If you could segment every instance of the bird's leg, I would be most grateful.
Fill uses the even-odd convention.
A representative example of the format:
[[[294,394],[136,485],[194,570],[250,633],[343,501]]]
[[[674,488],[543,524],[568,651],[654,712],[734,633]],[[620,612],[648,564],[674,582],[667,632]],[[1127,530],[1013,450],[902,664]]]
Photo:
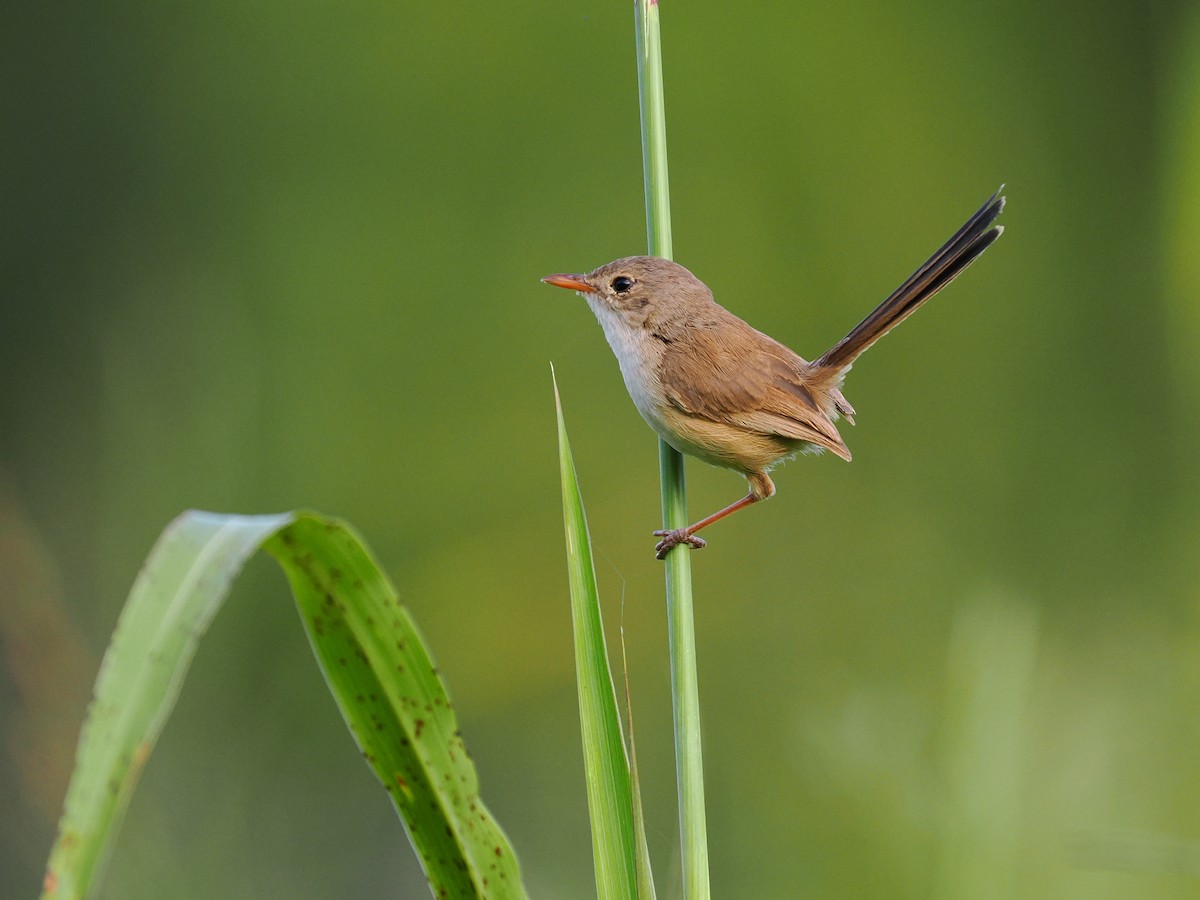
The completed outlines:
[[[695,536],[695,532],[747,506],[770,497],[775,493],[774,484],[764,472],[747,476],[750,482],[750,491],[745,497],[685,528],[654,531],[654,536],[662,538],[656,546],[656,558],[663,559],[670,550],[681,543],[697,549],[703,548],[707,542]]]

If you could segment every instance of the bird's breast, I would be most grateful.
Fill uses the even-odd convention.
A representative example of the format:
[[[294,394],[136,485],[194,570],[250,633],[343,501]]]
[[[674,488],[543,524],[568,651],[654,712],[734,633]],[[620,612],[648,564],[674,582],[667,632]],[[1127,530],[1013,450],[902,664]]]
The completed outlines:
[[[640,414],[661,437],[670,441],[670,428],[663,416],[664,396],[660,377],[664,345],[643,328],[631,325],[597,302],[591,304],[608,342],[616,357],[628,392]]]

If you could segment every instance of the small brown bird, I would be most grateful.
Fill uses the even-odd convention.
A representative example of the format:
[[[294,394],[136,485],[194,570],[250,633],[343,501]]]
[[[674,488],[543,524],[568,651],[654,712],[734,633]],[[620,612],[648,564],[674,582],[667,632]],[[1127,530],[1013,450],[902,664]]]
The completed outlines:
[[[709,463],[741,472],[749,482],[750,492],[740,500],[686,528],[654,532],[658,559],[680,543],[699,549],[707,543],[695,533],[727,515],[776,493],[768,470],[801,451],[830,451],[848,462],[852,457],[834,423],[843,416],[853,425],[854,410],[841,392],[842,379],[860,354],[955,278],[1003,232],[1002,226],[991,227],[1006,201],[998,191],[962,226],[954,236],[844,338],[811,363],[717,304],[707,286],[681,265],[663,258],[640,256],[621,258],[585,274],[554,274],[541,279],[546,283],[580,292],[594,312],[618,360],[629,393],[642,417],[671,447]]]

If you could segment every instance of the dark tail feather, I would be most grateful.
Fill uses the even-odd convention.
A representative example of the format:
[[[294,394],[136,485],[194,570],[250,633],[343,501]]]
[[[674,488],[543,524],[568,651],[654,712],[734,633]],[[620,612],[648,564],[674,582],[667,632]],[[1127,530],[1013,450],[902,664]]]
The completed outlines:
[[[1001,226],[989,227],[1005,206],[1005,199],[998,190],[958,231],[955,235],[870,314],[833,347],[815,362],[816,366],[838,371],[848,369],[859,355],[949,283],[985,250],[1004,231]]]

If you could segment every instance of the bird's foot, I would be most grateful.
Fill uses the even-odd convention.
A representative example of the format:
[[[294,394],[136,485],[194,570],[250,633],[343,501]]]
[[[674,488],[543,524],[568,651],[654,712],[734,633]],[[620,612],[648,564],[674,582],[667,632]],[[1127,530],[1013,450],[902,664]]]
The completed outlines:
[[[662,538],[656,546],[656,558],[660,560],[664,559],[669,551],[676,546],[682,544],[698,549],[705,547],[707,542],[691,533],[685,528],[669,530],[660,530],[653,532],[654,536]]]

